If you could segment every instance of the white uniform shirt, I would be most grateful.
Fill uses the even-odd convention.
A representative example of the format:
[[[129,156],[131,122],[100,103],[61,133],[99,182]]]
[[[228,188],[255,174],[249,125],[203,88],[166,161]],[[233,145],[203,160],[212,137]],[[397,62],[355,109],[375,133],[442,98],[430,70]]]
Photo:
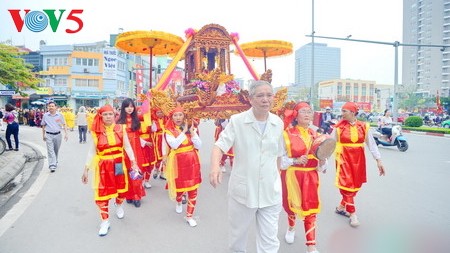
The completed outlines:
[[[232,116],[227,126],[221,133],[215,145],[219,147],[223,152],[227,152],[232,146],[234,154],[234,161],[229,181],[228,194],[238,202],[245,205],[250,208],[261,208],[280,204],[282,200],[281,185],[281,181],[277,165],[277,158],[283,156],[283,140],[282,136],[283,128],[283,122],[277,115],[270,113],[266,123],[265,130],[261,134],[260,122],[255,119],[252,109]]]

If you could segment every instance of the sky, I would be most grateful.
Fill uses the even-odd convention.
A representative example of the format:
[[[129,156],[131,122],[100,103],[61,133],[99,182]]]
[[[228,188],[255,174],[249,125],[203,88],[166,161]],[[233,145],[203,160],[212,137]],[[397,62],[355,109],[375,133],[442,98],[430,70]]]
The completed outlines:
[[[14,45],[24,45],[33,50],[39,50],[39,41],[43,40],[49,45],[58,45],[95,42],[104,40],[109,41],[109,34],[117,34],[121,27],[123,31],[146,30],[163,31],[185,38],[184,31],[189,28],[200,30],[204,25],[217,24],[222,26],[230,33],[235,32],[239,34],[239,44],[260,40],[280,40],[292,42],[294,51],[311,42],[311,38],[306,36],[312,33],[312,5],[314,1],[314,35],[343,38],[351,35],[352,39],[387,42],[402,41],[402,0],[380,0],[376,1],[358,0],[280,0],[276,1],[262,0],[225,1],[203,0],[176,0],[168,1],[136,0],[132,1],[78,0],[67,1],[45,0],[36,1],[28,0],[1,0],[0,5],[0,43],[11,39]],[[315,43],[325,43],[329,46],[341,48],[341,78],[372,80],[380,84],[394,84],[394,46],[323,39],[316,38]],[[42,11],[46,9],[66,9],[56,33],[49,27],[40,32],[32,32],[24,26],[21,32],[18,32],[9,11],[12,9]],[[267,58],[267,68],[272,69],[274,86],[280,86],[295,82],[295,60],[293,52],[292,55]],[[231,69],[236,78],[252,79],[241,58],[232,55]],[[83,27],[79,32],[72,34],[65,33],[65,29],[76,29],[76,23],[66,19],[70,10],[83,9],[82,13],[76,16],[83,21]],[[262,58],[248,58],[257,73],[264,73],[264,62]],[[399,66],[401,66],[401,49],[399,49]],[[401,81],[401,71],[399,67],[399,81]]]

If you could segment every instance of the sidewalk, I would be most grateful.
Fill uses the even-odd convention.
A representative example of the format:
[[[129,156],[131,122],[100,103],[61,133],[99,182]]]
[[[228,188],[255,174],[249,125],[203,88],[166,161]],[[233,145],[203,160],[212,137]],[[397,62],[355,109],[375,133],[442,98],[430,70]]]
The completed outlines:
[[[25,144],[21,143],[20,142],[19,151],[11,151],[7,150],[2,154],[0,156],[0,191],[12,180],[18,175],[19,175],[24,167],[26,162],[28,161],[30,157],[35,157],[36,153],[31,147]]]

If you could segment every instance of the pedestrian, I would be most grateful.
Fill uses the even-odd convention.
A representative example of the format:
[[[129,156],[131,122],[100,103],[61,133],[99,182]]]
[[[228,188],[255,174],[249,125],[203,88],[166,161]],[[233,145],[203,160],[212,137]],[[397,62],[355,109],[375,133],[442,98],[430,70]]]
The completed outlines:
[[[307,250],[308,253],[318,253],[316,246],[316,216],[320,211],[319,188],[319,178],[318,171],[324,171],[325,160],[319,161],[314,155],[312,148],[313,141],[318,135],[310,126],[313,119],[313,111],[308,103],[301,102],[296,104],[289,117],[284,118],[286,125],[291,125],[292,127],[285,129],[283,135],[285,143],[285,150],[282,162],[282,167],[281,174],[283,194],[283,207],[288,216],[288,228],[285,237],[286,242],[290,244],[294,243],[295,237],[295,228],[297,216],[300,216],[303,221],[304,227]]]
[[[187,193],[187,202],[186,215],[185,219],[192,228],[198,225],[193,216],[197,200],[197,195],[198,189],[202,181],[200,166],[200,160],[198,151],[201,147],[202,142],[197,132],[196,123],[193,121],[189,124],[182,107],[177,107],[170,113],[169,118],[165,126],[165,139],[169,147],[166,165],[166,172],[167,185],[170,199],[177,201],[175,210],[178,214],[182,213],[182,199],[184,194]]]
[[[356,214],[356,210],[354,198],[362,186],[362,184],[367,182],[366,173],[366,168],[365,149],[364,144],[367,145],[373,157],[376,161],[380,176],[385,175],[385,170],[381,160],[381,156],[371,132],[369,123],[357,121],[358,107],[354,102],[346,102],[342,108],[342,120],[337,123],[333,135],[337,142],[335,155],[336,161],[336,179],[335,183],[339,190],[342,197],[340,203],[336,208],[335,212],[349,218],[350,226],[355,227],[361,225]]]
[[[61,131],[64,131],[64,138],[66,142],[68,139],[68,135],[65,121],[63,115],[57,111],[57,104],[53,101],[48,101],[47,106],[48,112],[44,113],[42,119],[41,123],[40,123],[42,127],[43,139],[46,143],[48,158],[49,170],[53,173],[57,169],[58,161],[59,150],[61,145],[62,139]]]
[[[5,136],[8,146],[8,148],[11,152],[12,150],[19,151],[19,137],[18,139],[19,131],[19,126],[17,116],[17,112],[16,114],[15,107],[11,104],[9,103],[5,105],[5,113],[3,117],[3,121],[6,126],[6,131]],[[13,149],[11,141],[11,136],[12,134],[14,139],[15,145],[15,149]]]
[[[84,106],[80,106],[78,110],[78,112],[76,116],[76,123],[78,127],[79,137],[79,143],[86,143],[86,138],[87,128],[87,116],[86,109]]]
[[[226,160],[229,159],[229,163],[231,168],[233,165],[233,161],[234,155],[232,147],[228,152],[224,153],[221,159],[220,164],[221,169],[224,174],[226,171],[226,166],[225,168],[226,162]],[[229,121],[229,119],[218,119],[214,121],[216,126],[214,137],[215,139],[216,142],[221,132],[225,128]]]
[[[6,123],[5,125],[3,121],[4,113],[4,108],[0,108],[0,127],[1,131],[5,131],[6,129]]]
[[[164,138],[164,130],[167,119],[161,108],[155,107],[152,110],[152,127],[151,125],[153,143],[155,144],[154,147],[156,159],[155,168],[153,174],[153,178],[155,179],[159,177],[160,179],[165,180],[164,171],[164,167],[162,162],[164,158],[162,148],[165,144],[163,140]]]
[[[126,130],[128,138],[138,165],[139,167],[139,173],[143,174],[141,173],[145,170],[142,166],[145,162],[145,158],[143,152],[143,147],[141,146],[144,141],[140,138],[141,132],[141,126],[137,110],[134,102],[131,98],[127,98],[122,101],[119,117],[116,122],[118,124],[122,124]],[[140,176],[134,179],[130,177],[129,178],[128,186],[129,185],[127,193],[125,195],[127,203],[132,204],[136,207],[141,207],[141,200],[146,194],[145,190],[143,186],[143,178]],[[131,159],[125,154],[125,164],[127,168],[131,167]]]
[[[94,196],[95,202],[99,209],[102,222],[98,233],[99,237],[107,235],[110,226],[109,217],[109,203],[110,199],[115,198],[116,216],[120,219],[124,218],[124,210],[122,206],[128,187],[128,171],[138,172],[139,168],[136,161],[125,129],[119,124],[115,124],[113,108],[107,104],[98,110],[93,120],[91,131],[93,142],[88,152],[84,170],[81,179],[84,184],[88,184],[88,173],[91,168],[93,180]],[[125,151],[132,164],[131,168],[124,166],[124,153]]]
[[[142,140],[143,147],[142,148],[142,152],[144,156],[144,160],[141,165],[143,170],[143,180],[144,184],[143,185],[145,189],[150,189],[152,186],[150,182],[150,179],[152,171],[156,162],[156,157],[154,145],[151,132],[151,125],[144,119],[144,115],[148,112],[143,113],[141,108],[138,109],[138,114],[141,126],[140,131],[140,137]]]
[[[210,178],[210,182],[213,187],[217,187],[222,182],[222,173],[220,167],[221,156],[232,147],[235,155],[228,186],[228,219],[230,223],[230,237],[229,247],[232,252],[246,252],[248,233],[253,220],[256,219],[257,228],[256,237],[256,247],[258,253],[277,253],[279,248],[278,231],[278,221],[282,206],[282,190],[279,170],[283,149],[283,122],[277,115],[270,113],[274,98],[273,86],[265,81],[254,81],[249,88],[249,100],[252,108],[244,112],[231,116],[230,121],[221,133],[212,150]]]

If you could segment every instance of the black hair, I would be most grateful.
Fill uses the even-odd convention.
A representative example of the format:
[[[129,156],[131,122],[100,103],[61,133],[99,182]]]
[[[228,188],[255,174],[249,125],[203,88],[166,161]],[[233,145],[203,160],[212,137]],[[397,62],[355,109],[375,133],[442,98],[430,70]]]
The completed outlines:
[[[386,114],[389,110],[390,109],[385,109],[383,116],[386,116]]]
[[[127,122],[127,114],[125,110],[125,108],[131,105],[135,108],[134,109],[130,116],[131,116],[131,129],[132,131],[136,131],[140,129],[140,123],[138,115],[136,106],[134,102],[131,98],[127,98],[122,102],[121,106],[120,115],[117,121],[118,124],[126,124]]]
[[[9,112],[14,110],[15,108],[12,104],[8,103],[5,105],[5,111]]]

